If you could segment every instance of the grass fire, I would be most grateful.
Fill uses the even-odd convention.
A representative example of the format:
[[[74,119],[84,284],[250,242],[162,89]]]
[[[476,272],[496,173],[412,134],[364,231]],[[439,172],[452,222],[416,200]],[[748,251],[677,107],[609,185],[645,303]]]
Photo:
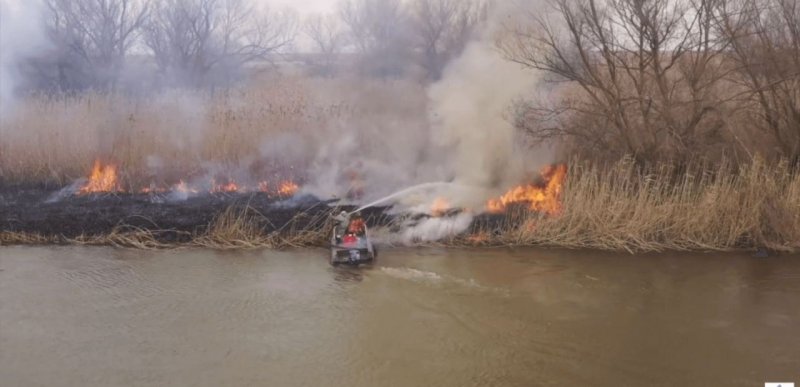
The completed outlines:
[[[800,23],[799,0],[0,0],[0,386],[349,386],[649,386],[755,386],[800,376]]]
[[[526,204],[531,211],[542,212],[552,215],[558,214],[561,210],[561,195],[567,172],[567,166],[563,164],[544,167],[546,168],[541,172],[540,184],[527,184],[518,186],[513,188],[499,198],[489,200],[486,206],[488,211],[494,213],[500,213],[505,211],[509,205],[521,203]]]
[[[89,174],[85,178],[79,179],[75,183],[85,182],[74,191],[74,195],[107,194],[111,193],[124,194],[142,194],[151,195],[177,193],[188,195],[194,195],[204,192],[211,194],[228,194],[257,192],[277,197],[290,197],[296,194],[300,189],[299,185],[290,179],[276,181],[272,183],[265,181],[260,181],[253,185],[237,184],[236,179],[222,177],[198,178],[192,179],[197,182],[191,185],[182,178],[172,185],[159,184],[153,180],[139,189],[134,184],[125,190],[120,182],[119,169],[115,163],[106,163],[96,158]],[[204,185],[207,189],[203,190]]]
[[[116,192],[120,191],[120,187],[117,174],[117,167],[113,164],[103,164],[100,160],[96,160],[89,175],[86,183],[79,189],[78,193],[82,194],[110,192]]]
[[[646,12],[660,22],[632,20],[644,14],[623,4],[598,12],[564,6],[539,14],[525,2],[481,5],[465,0],[471,6],[448,8],[445,13],[415,12],[416,2],[398,4],[392,26],[404,26],[394,39],[353,23],[368,19],[332,13],[329,39],[310,23],[271,23],[241,29],[221,26],[204,37],[169,33],[170,28],[197,24],[190,9],[174,12],[172,3],[146,10],[122,40],[103,48],[85,44],[108,28],[92,32],[93,25],[65,25],[82,19],[62,3],[29,11],[41,18],[40,51],[11,45],[3,49],[0,132],[0,241],[121,241],[131,237],[129,245],[163,245],[224,240],[208,234],[238,227],[242,246],[265,244],[326,243],[331,214],[359,210],[368,214],[366,222],[390,244],[431,242],[476,245],[543,245],[630,251],[763,249],[792,252],[800,247],[800,153],[796,93],[786,93],[797,84],[796,48],[776,31],[793,31],[797,20],[790,11],[739,19],[746,12],[715,8],[714,23],[685,19],[690,15],[711,16],[706,8],[681,12]],[[242,2],[220,2],[209,17],[221,21],[291,20],[293,13],[222,12]],[[641,25],[676,26],[646,48],[632,44],[654,36]],[[607,25],[633,35],[621,40],[591,29]],[[751,23],[769,16],[776,33],[761,31],[766,25]],[[596,46],[624,54],[595,55]],[[438,35],[431,34],[423,25],[442,25]],[[751,35],[724,29],[739,25]],[[761,36],[766,41],[752,42],[745,36]],[[198,54],[190,58],[174,56],[181,52]],[[753,64],[750,58],[764,58],[766,64]],[[371,13],[354,5],[349,12]],[[714,24],[717,32],[701,29]]]

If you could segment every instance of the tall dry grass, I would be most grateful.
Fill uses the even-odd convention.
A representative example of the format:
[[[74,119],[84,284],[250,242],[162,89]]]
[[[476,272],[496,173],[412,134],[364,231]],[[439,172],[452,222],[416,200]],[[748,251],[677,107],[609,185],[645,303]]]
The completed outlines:
[[[293,163],[309,162],[316,155],[314,142],[331,141],[337,131],[376,127],[382,122],[412,122],[408,117],[425,117],[424,89],[410,81],[386,82],[367,80],[271,77],[254,81],[248,86],[213,94],[191,90],[173,90],[145,96],[93,93],[74,95],[33,95],[18,101],[6,119],[0,121],[0,182],[20,183],[41,182],[65,184],[88,173],[94,160],[100,158],[118,165],[122,185],[128,187],[146,187],[157,173],[162,178],[184,178],[212,165],[216,167],[233,166],[248,170],[271,160],[269,151],[281,146],[265,146],[287,133],[305,140],[309,148],[296,152],[300,158],[286,161]],[[364,140],[380,141],[379,133],[363,133]]]
[[[239,208],[231,207],[219,214],[202,235],[195,236],[189,245],[209,248],[220,249],[282,248],[321,245],[327,240],[330,220],[326,213],[311,215],[305,212],[298,212],[284,227],[268,232],[264,230],[264,225],[269,223],[269,219],[258,211],[249,207]],[[298,227],[301,218],[303,225]]]
[[[582,163],[572,163],[563,193],[563,212],[555,217],[529,213],[521,226],[508,228],[497,236],[495,242],[513,245],[541,245],[637,252],[672,250],[728,250],[762,247],[778,251],[800,251],[800,175],[792,170],[786,162],[772,165],[760,160],[738,167],[725,163],[710,168],[699,164],[680,173],[673,166],[665,165],[643,172],[628,159],[609,167],[588,166]]]

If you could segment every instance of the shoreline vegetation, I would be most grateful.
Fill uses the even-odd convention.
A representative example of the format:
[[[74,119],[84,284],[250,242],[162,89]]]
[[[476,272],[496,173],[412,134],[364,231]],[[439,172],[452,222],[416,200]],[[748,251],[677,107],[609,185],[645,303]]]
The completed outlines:
[[[561,210],[556,214],[535,213],[521,208],[511,209],[497,221],[485,224],[476,221],[466,232],[432,243],[419,242],[410,245],[433,245],[449,247],[512,247],[535,246],[578,249],[590,249],[636,253],[668,251],[737,251],[763,249],[775,252],[793,253],[800,250],[800,176],[786,163],[771,164],[757,159],[747,165],[719,164],[713,169],[699,163],[680,171],[674,166],[666,165],[644,172],[632,160],[624,160],[607,167],[576,161],[572,162],[561,195]],[[224,249],[327,247],[331,219],[319,215],[299,229],[292,220],[282,228],[266,232],[260,225],[263,215],[247,207],[235,209],[231,207],[217,215],[201,232],[185,233],[184,242],[170,243],[159,240],[159,230],[119,226],[104,234],[72,238],[31,233],[0,232],[0,245],[35,244],[99,245],[148,249],[195,247]]]
[[[146,1],[109,1],[110,7],[72,6],[76,1],[49,1],[42,14],[42,45],[11,45],[7,51],[9,71],[0,71],[9,93],[0,127],[0,245],[60,243],[155,248],[194,246],[213,248],[278,248],[326,245],[332,207],[273,209],[274,200],[312,191],[318,203],[330,196],[354,201],[425,182],[466,182],[486,191],[469,200],[437,191],[408,208],[421,226],[447,226],[447,221],[467,230],[441,240],[439,232],[426,239],[444,246],[543,246],[630,252],[762,250],[800,252],[800,9],[794,0],[765,0],[673,2],[551,0],[546,8],[524,2],[514,6],[480,1],[347,0],[329,14],[299,20],[295,14],[256,8],[253,1],[168,2],[149,8]],[[566,179],[553,188],[538,167],[567,160]],[[293,43],[301,32],[313,41],[314,54],[293,52]],[[99,43],[91,37],[125,29],[124,37]],[[186,31],[185,26],[203,25],[202,19],[220,21],[220,27]],[[392,214],[375,225],[388,226],[386,243],[393,243]],[[55,203],[47,197],[58,188],[66,193]],[[235,201],[249,197],[260,203],[251,207]],[[180,192],[182,202],[163,198]],[[450,206],[473,206],[474,213]]]

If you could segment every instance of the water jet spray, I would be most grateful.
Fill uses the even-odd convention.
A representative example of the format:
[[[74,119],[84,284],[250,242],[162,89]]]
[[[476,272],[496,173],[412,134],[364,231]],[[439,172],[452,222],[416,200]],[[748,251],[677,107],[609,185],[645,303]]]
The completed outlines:
[[[430,182],[409,187],[377,200],[365,205],[364,205],[349,213],[349,215],[362,210],[404,195],[417,191],[437,187],[458,187],[472,189],[478,189],[483,190],[482,187],[468,185],[450,182]]]

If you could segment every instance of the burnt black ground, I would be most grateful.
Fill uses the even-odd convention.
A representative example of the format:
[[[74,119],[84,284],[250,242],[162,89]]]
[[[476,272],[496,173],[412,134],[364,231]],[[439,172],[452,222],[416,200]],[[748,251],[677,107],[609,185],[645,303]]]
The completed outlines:
[[[343,210],[352,211],[356,207],[349,205],[341,205],[335,200],[325,201],[310,195],[300,195],[290,198],[276,198],[263,193],[202,194],[183,200],[171,200],[167,194],[112,194],[62,195],[58,201],[52,199],[60,191],[42,187],[0,186],[0,232],[28,233],[69,238],[106,235],[118,227],[153,231],[157,239],[166,242],[181,242],[190,240],[193,235],[202,234],[220,214],[231,208],[239,213],[246,209],[250,221],[257,222],[265,233],[296,230],[317,231],[325,227],[328,217]],[[430,216],[422,214],[389,214],[390,207],[373,207],[360,211],[370,227],[384,226],[411,225]],[[503,215],[482,215],[476,217],[469,232],[478,230],[496,232],[508,227],[511,217]],[[444,217],[457,215],[460,210],[450,210]]]
[[[265,233],[288,228],[310,230],[322,227],[327,216],[342,210],[353,210],[353,206],[338,206],[336,201],[323,201],[311,196],[302,196],[290,198],[275,198],[262,193],[204,194],[182,200],[170,200],[166,194],[112,194],[70,195],[56,201],[50,200],[57,191],[34,188],[13,187],[0,190],[0,231],[32,233],[70,238],[82,235],[100,235],[108,233],[118,226],[130,226],[142,229],[162,231],[163,239],[181,239],[190,237],[183,234],[202,233],[217,216],[230,208],[241,210],[247,208],[250,219],[257,221]],[[389,222],[384,213],[385,208],[371,208],[362,212],[369,224],[374,225]]]

